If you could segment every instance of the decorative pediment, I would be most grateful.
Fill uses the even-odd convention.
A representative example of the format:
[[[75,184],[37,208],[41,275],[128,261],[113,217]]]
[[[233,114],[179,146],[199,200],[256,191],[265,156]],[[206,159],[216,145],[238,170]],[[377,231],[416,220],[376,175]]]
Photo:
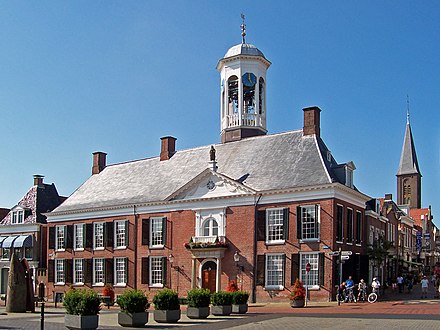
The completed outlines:
[[[255,191],[239,182],[224,175],[209,169],[205,170],[182,187],[169,196],[166,200],[185,200],[222,197],[254,194]]]

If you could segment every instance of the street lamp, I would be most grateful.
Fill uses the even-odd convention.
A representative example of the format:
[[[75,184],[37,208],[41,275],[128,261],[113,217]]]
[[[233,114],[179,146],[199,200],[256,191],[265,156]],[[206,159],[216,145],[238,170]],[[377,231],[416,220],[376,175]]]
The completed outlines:
[[[241,257],[237,250],[233,256],[234,261],[236,265],[237,271],[237,281],[240,280],[241,291],[243,288],[243,283],[241,275],[241,273],[243,270],[243,266],[239,265],[240,257]]]

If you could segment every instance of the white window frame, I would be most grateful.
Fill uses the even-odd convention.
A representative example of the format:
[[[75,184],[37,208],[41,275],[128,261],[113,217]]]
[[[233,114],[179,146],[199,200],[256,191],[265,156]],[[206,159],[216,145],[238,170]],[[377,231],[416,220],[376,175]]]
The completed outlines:
[[[319,252],[300,252],[300,279],[307,288],[311,290],[319,290],[320,287],[319,282]],[[311,264],[311,269],[308,275],[305,269],[308,262]],[[311,279],[315,277],[314,281],[316,281],[315,284],[310,285]],[[310,260],[311,257],[314,260]]]
[[[220,227],[218,221],[213,217],[209,217],[202,222],[200,230],[200,236],[203,237],[218,237],[219,235]],[[205,226],[208,225],[208,235],[205,235]],[[217,232],[217,233],[214,232],[214,228],[216,228]],[[216,226],[214,224],[215,222]]]
[[[267,208],[266,211],[266,242],[264,242],[268,245],[281,244],[285,244],[285,239],[283,239],[284,235],[284,230],[289,230],[284,227],[284,211],[283,213],[284,208]],[[277,233],[274,234],[274,239],[270,239],[271,232],[271,228],[274,228],[278,226],[282,229]],[[275,213],[279,212],[281,213],[279,218],[273,218]],[[280,219],[282,223],[278,223]],[[272,229],[272,232],[277,230]]]
[[[127,247],[125,241],[126,243],[126,237],[127,233],[125,232],[127,220],[118,220],[114,222],[114,249],[126,249]],[[123,244],[122,241],[118,240],[118,236],[121,235],[122,237],[122,234],[120,232],[121,228],[123,231]]]
[[[159,256],[150,256],[149,259],[149,287],[162,288],[163,288],[163,281],[162,283],[163,273],[164,269],[162,268],[163,262],[163,257]]]
[[[128,275],[126,267],[126,263],[127,257],[114,257],[114,286],[119,286],[119,287],[128,285],[127,284],[127,275]],[[123,271],[121,272],[123,272],[122,278],[123,276],[124,281],[119,281],[119,272]],[[123,269],[118,267],[122,267],[120,266],[123,265]]]
[[[104,286],[105,280],[105,258],[93,258],[93,286]],[[97,276],[96,276],[98,271],[101,272],[102,272],[102,277],[101,275],[99,276],[103,278],[102,279],[102,281],[98,281]],[[101,262],[102,264],[99,270],[97,268],[97,261]]]
[[[346,209],[346,219],[347,231],[346,243],[349,245],[353,245],[353,243],[355,240],[354,221],[354,215],[355,213],[353,209],[348,207]],[[351,232],[352,233],[348,232],[350,228],[349,225],[349,221],[351,221]],[[350,210],[351,212],[351,218],[350,220],[348,216],[350,212]],[[349,240],[350,233],[351,234],[351,241],[349,241]]]
[[[84,285],[84,259],[82,258],[74,258],[73,261],[73,284],[76,285]]]
[[[149,236],[150,234],[149,241],[149,247],[152,248],[163,248],[164,246],[164,239],[163,232],[164,230],[163,225],[164,217],[153,217],[151,218],[150,219],[150,223]],[[155,232],[160,238],[161,244],[154,244],[154,238]],[[159,231],[155,229],[160,228]]]
[[[59,225],[55,226],[55,250],[58,251],[65,251],[66,247],[67,232],[66,225]],[[63,242],[62,247],[58,246],[60,245],[60,240],[59,233],[63,232],[61,233],[63,233],[63,238],[62,236]]]
[[[195,237],[203,237],[204,230],[203,232],[203,226],[206,220],[210,218],[214,218],[217,222],[218,226],[218,236],[220,237],[225,236],[226,230],[226,208],[220,208],[216,209],[212,209],[196,210],[196,218]]]
[[[105,249],[104,242],[105,238],[104,237],[104,222],[94,222],[93,225],[93,249],[96,250],[103,250]],[[99,226],[103,229],[101,231],[102,241],[102,245],[101,243],[98,247],[97,244],[97,226]]]
[[[4,260],[10,260],[11,254],[11,248],[3,248],[1,249],[2,251],[1,259]],[[7,253],[8,257],[5,257],[6,252],[9,252]]]
[[[301,238],[300,242],[313,242],[320,241],[320,205],[318,204],[314,204],[312,205],[305,205],[299,206],[299,207],[301,211]],[[314,221],[313,221],[316,227],[317,226],[318,227],[317,232],[318,233],[317,237],[308,238],[304,238],[305,234],[304,233],[304,224],[303,209],[312,209],[315,214]],[[315,210],[317,210],[317,214],[316,215]]]
[[[65,259],[55,259],[54,265],[55,285],[63,285],[65,284],[66,276],[66,270]],[[59,274],[61,269],[62,273],[63,274]],[[61,266],[59,269],[58,265],[62,265]],[[60,277],[60,278],[57,277],[61,276]]]
[[[265,254],[265,290],[283,290],[284,288],[284,284],[282,283],[285,279],[285,268],[283,260],[283,256],[285,259],[285,254],[283,253],[272,253],[268,254]],[[276,269],[273,266],[273,271],[275,272],[279,272],[281,276],[280,283],[278,284],[268,284],[269,274],[270,271],[272,271],[270,267],[270,263],[272,258],[277,260],[280,264],[281,270],[280,268]]]
[[[362,242],[363,230],[363,219],[362,212],[361,212],[357,210],[356,213],[356,229],[355,234],[356,232],[355,238],[356,242],[356,246],[361,246]],[[358,241],[357,233],[359,229],[360,231],[360,241]],[[360,223],[358,224],[358,215],[360,215]],[[358,225],[361,225],[359,227],[358,229]]]
[[[27,260],[32,260],[33,258],[33,247],[25,247],[24,250],[24,255]],[[27,253],[27,251],[30,251],[30,254]]]
[[[75,224],[74,227],[74,250],[77,251],[83,251],[84,249],[84,239],[85,229],[85,225],[81,223],[82,224]],[[77,235],[79,234],[80,231],[81,233],[81,235]]]
[[[340,240],[336,240],[336,243],[343,243],[344,239],[344,214],[345,214],[344,210],[344,206],[340,204],[337,204],[336,209],[336,235],[334,236],[337,236],[338,232],[338,221],[339,221],[338,216],[338,212],[339,206],[342,210],[341,219],[341,238]]]

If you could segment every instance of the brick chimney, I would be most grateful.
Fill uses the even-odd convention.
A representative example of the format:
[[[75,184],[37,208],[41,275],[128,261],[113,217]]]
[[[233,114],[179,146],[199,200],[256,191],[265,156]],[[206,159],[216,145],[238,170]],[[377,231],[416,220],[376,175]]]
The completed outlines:
[[[41,187],[44,185],[43,182],[44,176],[40,175],[34,175],[33,174],[34,186]]]
[[[103,171],[106,166],[106,156],[107,154],[103,152],[94,152],[93,155],[93,160],[92,175],[98,174]]]
[[[171,136],[166,136],[161,138],[161,146],[160,161],[168,160],[174,155],[175,151],[175,146],[176,138],[175,138]]]
[[[315,135],[320,138],[320,114],[321,110],[320,108],[316,106],[311,106],[313,107],[308,107],[303,109],[304,113],[304,121],[303,134],[304,136],[309,135]]]

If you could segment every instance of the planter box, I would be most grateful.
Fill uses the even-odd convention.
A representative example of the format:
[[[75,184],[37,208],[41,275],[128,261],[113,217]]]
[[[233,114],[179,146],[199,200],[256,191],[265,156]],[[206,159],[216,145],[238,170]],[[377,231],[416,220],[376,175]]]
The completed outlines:
[[[119,312],[118,315],[118,324],[124,327],[144,327],[145,325],[148,321],[148,312],[131,313]]]
[[[65,326],[69,329],[97,329],[98,327],[98,315],[86,315],[88,316],[75,315],[65,314]]]
[[[188,307],[187,310],[187,317],[191,319],[204,319],[208,317],[210,313],[210,311],[209,307]]]
[[[154,310],[154,320],[159,323],[175,323],[180,319],[181,315],[181,313],[180,309],[178,310]]]
[[[243,314],[247,313],[248,309],[248,304],[233,304],[232,307],[232,313],[235,314]]]
[[[211,314],[217,316],[226,316],[231,314],[232,312],[232,305],[221,305],[217,306],[211,306]]]
[[[291,300],[291,303],[290,304],[292,308],[297,308],[304,307],[305,304],[305,300]]]

